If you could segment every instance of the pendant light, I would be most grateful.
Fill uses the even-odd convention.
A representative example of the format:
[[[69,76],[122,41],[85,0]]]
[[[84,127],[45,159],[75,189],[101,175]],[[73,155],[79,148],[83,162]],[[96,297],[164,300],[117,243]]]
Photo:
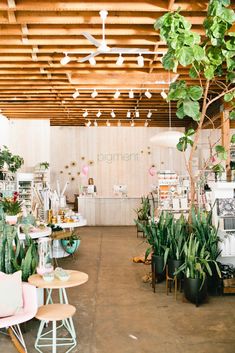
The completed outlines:
[[[169,100],[169,130],[158,133],[152,137],[150,138],[150,142],[155,145],[161,147],[176,148],[177,143],[178,143],[180,138],[184,136],[185,135],[181,132],[176,130],[172,130],[171,123],[171,103]]]

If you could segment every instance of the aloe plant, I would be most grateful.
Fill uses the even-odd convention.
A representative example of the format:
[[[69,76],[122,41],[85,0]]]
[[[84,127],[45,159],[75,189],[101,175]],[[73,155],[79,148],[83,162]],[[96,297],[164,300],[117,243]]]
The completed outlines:
[[[26,281],[31,274],[35,273],[38,262],[38,258],[37,247],[36,242],[26,234],[26,238],[24,243],[20,242],[17,232],[17,227],[6,224],[4,220],[0,220],[0,271],[7,273],[8,274],[16,272],[14,271],[22,270],[22,280]]]
[[[205,249],[210,253],[210,258],[215,261],[216,261],[220,253],[218,245],[220,240],[218,234],[218,225],[216,228],[212,223],[212,210],[209,212],[203,211],[199,209],[196,212],[195,208],[192,208],[191,215],[191,225],[192,231],[199,242],[199,244],[201,248],[205,245]]]
[[[171,228],[174,221],[173,215],[166,212],[162,212],[159,218],[158,222],[156,222],[152,219],[149,223],[145,224],[138,223],[140,229],[145,233],[146,241],[149,245],[145,253],[145,260],[152,251],[154,255],[160,256],[164,256],[164,265],[166,264],[168,256],[169,251],[169,247],[167,246],[168,242],[168,229]]]
[[[151,208],[150,203],[148,197],[142,197],[141,200],[141,207],[136,210],[135,211],[137,215],[138,219],[136,222],[139,221],[147,221],[149,219]]]
[[[182,260],[184,257],[184,250],[183,252],[185,242],[188,239],[189,235],[189,230],[188,223],[184,216],[183,215],[177,220],[174,219],[171,223],[171,227],[168,227],[168,243],[167,245],[169,249],[169,258],[176,260]]]

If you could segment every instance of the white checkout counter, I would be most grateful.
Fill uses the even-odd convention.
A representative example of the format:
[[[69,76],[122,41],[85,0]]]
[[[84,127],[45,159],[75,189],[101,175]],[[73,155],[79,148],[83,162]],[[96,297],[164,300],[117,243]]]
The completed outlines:
[[[103,226],[120,225],[135,225],[134,220],[137,216],[136,215],[135,210],[140,207],[141,197],[105,197],[97,196],[93,197],[85,196],[78,196],[78,211],[85,216],[88,226],[105,225]]]

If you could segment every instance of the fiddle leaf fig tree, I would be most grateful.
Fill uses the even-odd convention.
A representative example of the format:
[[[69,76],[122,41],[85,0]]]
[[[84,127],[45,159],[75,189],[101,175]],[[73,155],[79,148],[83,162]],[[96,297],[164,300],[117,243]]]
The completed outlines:
[[[195,176],[193,170],[193,160],[197,147],[201,130],[204,122],[207,117],[207,111],[210,105],[214,102],[222,99],[226,102],[230,102],[232,107],[235,96],[235,32],[229,32],[235,20],[235,13],[230,7],[230,0],[209,0],[207,16],[203,24],[206,34],[202,41],[199,34],[192,31],[190,22],[181,15],[179,10],[175,12],[170,12],[157,19],[154,25],[155,29],[160,31],[160,38],[167,43],[168,49],[162,60],[163,66],[166,70],[176,73],[179,65],[188,68],[188,75],[195,81],[195,85],[189,85],[183,80],[178,80],[170,85],[167,100],[177,102],[177,109],[176,114],[179,119],[189,117],[196,123],[196,129],[189,129],[179,141],[176,148],[183,153],[190,147],[189,157],[186,161],[186,166],[189,173],[191,184],[191,203],[194,204],[196,193],[195,187],[198,176]],[[227,152],[223,146],[217,145],[214,152],[219,161],[216,166],[216,170],[220,172],[224,170],[222,162],[226,160],[227,156]],[[220,90],[217,95],[211,89],[212,83],[217,85]],[[235,120],[235,110],[231,110],[228,119]],[[231,141],[235,141],[233,137]]]

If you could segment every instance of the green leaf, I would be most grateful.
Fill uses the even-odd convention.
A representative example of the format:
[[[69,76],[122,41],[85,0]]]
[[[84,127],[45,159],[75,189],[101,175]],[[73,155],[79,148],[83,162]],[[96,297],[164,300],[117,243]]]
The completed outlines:
[[[235,135],[234,133],[231,137],[230,143],[231,142],[233,145],[235,142]]]
[[[190,98],[195,101],[197,101],[202,98],[203,93],[203,89],[199,86],[190,86],[188,89],[188,93]]]
[[[198,77],[198,74],[195,68],[192,66],[189,71],[189,76],[194,79]]]
[[[198,119],[198,117],[200,113],[200,106],[198,102],[197,101],[193,101],[188,99],[189,100],[184,100],[183,104],[183,108],[185,115],[189,116],[190,117]]]
[[[229,114],[229,118],[230,120],[234,120],[235,118],[235,110],[231,111]]]
[[[167,70],[173,70],[175,65],[175,54],[173,50],[171,49],[169,49],[165,55],[163,57],[162,61],[163,67]]]
[[[205,70],[204,71],[205,78],[208,80],[212,80],[210,79],[214,78],[214,67],[212,66],[207,66]]]
[[[230,0],[220,0],[221,4],[225,6],[226,7],[230,5]]]
[[[192,128],[188,129],[190,130],[186,130],[188,131],[184,134],[187,136],[191,136],[195,134],[195,130]]]
[[[232,100],[234,96],[233,92],[229,92],[231,93],[226,93],[224,96],[224,101],[227,102],[231,101]]]
[[[205,52],[204,48],[203,48],[199,45],[194,45],[193,47],[193,51],[195,60],[199,61],[203,60],[205,56]]]
[[[224,8],[220,16],[221,18],[230,24],[234,24],[233,23],[235,20],[235,15],[233,10],[231,9]]]
[[[186,116],[185,115],[183,107],[183,104],[181,104],[179,108],[178,108],[176,112],[176,116],[180,119],[182,119]]]
[[[189,47],[183,46],[179,51],[178,55],[177,55],[179,62],[182,66],[186,66],[192,63],[194,59],[194,56],[193,49]]]
[[[222,145],[217,145],[215,148],[215,150],[217,153],[218,158],[222,160],[226,160],[227,158],[227,153],[225,149]]]

